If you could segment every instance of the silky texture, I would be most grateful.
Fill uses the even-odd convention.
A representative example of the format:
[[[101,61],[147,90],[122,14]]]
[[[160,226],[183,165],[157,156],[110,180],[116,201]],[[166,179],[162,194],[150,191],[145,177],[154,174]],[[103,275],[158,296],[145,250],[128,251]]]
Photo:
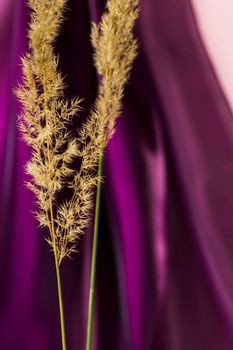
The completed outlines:
[[[231,350],[233,346],[233,242],[232,238],[233,178],[233,119],[199,34],[191,5],[188,0],[141,0],[140,16],[135,31],[139,44],[139,51],[125,94],[122,115],[117,123],[116,132],[105,154],[104,181],[101,205],[100,232],[98,252],[93,350],[122,350]],[[27,50],[26,31],[29,18],[25,2],[5,1],[0,3],[1,32],[0,39],[0,192],[0,217],[1,221],[0,248],[1,293],[0,350],[60,350],[58,304],[53,257],[33,216],[34,197],[25,186],[24,166],[31,152],[21,139],[16,126],[16,115],[21,110],[11,89],[21,80],[20,57]],[[56,48],[60,58],[60,68],[66,77],[67,95],[85,97],[83,104],[85,111],[79,117],[84,119],[96,96],[97,80],[92,62],[92,51],[89,38],[91,20],[98,21],[104,7],[104,0],[69,1],[67,15]],[[61,269],[68,349],[84,349],[86,330],[92,231],[91,227],[79,243],[79,253],[64,262]]]
[[[231,0],[224,0],[220,2],[217,0],[207,0],[203,1],[195,0],[191,0],[195,12],[198,25],[206,49],[210,56],[219,80],[224,90],[232,110],[233,110],[233,92],[232,88],[233,82],[233,72],[232,68],[233,52],[233,47],[231,44],[232,33],[233,33],[232,19],[231,15],[233,10],[233,4]]]

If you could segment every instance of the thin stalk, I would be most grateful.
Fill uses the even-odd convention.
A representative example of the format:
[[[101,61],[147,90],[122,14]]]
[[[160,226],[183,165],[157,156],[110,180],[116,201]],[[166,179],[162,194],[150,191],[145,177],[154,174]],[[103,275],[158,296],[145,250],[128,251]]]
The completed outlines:
[[[50,194],[49,197],[50,216],[51,222],[51,229],[53,244],[54,256],[56,272],[57,285],[58,293],[59,304],[60,320],[61,335],[62,343],[62,350],[67,350],[65,332],[65,325],[64,316],[63,301],[61,284],[60,271],[58,257],[57,253],[56,240],[53,211],[52,198]],[[49,169],[50,167],[50,158],[49,147],[48,149],[48,155]]]
[[[63,304],[62,292],[61,283],[60,272],[57,254],[57,250],[55,244],[54,245],[54,254],[56,273],[57,283],[58,295],[59,301],[60,321],[61,332],[62,344],[62,350],[67,350],[66,344],[65,329],[64,315]],[[55,236],[54,221],[53,214],[52,201],[50,197],[50,210],[51,220],[52,232],[53,240],[55,240]]]
[[[95,283],[97,252],[98,235],[99,219],[100,205],[100,201],[102,182],[103,159],[103,155],[99,158],[98,167],[98,180],[96,196],[94,223],[93,245],[92,250],[91,274],[90,281],[89,302],[88,311],[87,337],[86,342],[86,350],[91,350],[92,346],[92,340],[93,320],[94,298]]]

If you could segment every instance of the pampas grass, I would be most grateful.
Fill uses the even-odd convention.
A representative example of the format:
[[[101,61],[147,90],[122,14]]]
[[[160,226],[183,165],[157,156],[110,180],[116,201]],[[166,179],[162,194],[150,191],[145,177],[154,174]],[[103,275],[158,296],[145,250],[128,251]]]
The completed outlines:
[[[132,32],[133,27],[138,14],[138,0],[109,0],[99,25],[92,24],[91,39],[95,52],[94,61],[99,77],[99,87],[97,99],[87,120],[77,132],[77,137],[71,136],[70,125],[80,109],[80,98],[66,100],[63,95],[64,85],[63,77],[58,69],[58,58],[54,55],[53,46],[61,25],[66,4],[66,0],[29,0],[28,4],[31,10],[31,19],[28,32],[29,44],[29,50],[22,59],[22,65],[23,77],[22,82],[18,87],[16,93],[22,104],[22,111],[19,117],[19,125],[23,138],[32,150],[31,158],[27,164],[26,171],[31,177],[28,187],[33,191],[36,197],[37,207],[36,216],[41,227],[46,227],[48,232],[46,239],[54,253],[57,280],[61,326],[62,344],[63,350],[66,350],[65,327],[59,266],[65,257],[71,255],[76,249],[77,241],[90,221],[90,210],[93,205],[93,188],[97,186],[92,265],[88,321],[87,349],[91,350],[92,324],[98,229],[99,206],[101,185],[102,166],[104,149],[114,132],[115,122],[120,112],[124,86],[128,78],[137,50],[137,45]],[[71,195],[63,201],[57,200],[59,194],[68,187]],[[79,162],[79,170],[75,171],[73,166],[74,162]]]

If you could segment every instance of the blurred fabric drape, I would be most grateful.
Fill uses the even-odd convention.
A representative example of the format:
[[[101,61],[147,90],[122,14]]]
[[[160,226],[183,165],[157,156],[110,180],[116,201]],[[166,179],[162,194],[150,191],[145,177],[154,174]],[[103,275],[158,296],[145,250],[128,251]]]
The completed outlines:
[[[233,215],[233,118],[201,39],[189,0],[140,0],[141,12],[135,31],[139,42],[139,51],[125,95],[122,116],[118,121],[116,134],[110,143],[105,156],[104,173],[105,180],[102,196],[95,307],[94,350],[100,350],[232,350],[233,346]],[[27,48],[27,26],[29,18],[26,1],[2,0],[0,4],[0,277],[0,350],[60,350],[58,302],[53,257],[33,216],[34,198],[25,185],[24,166],[31,152],[21,140],[16,126],[17,114],[21,110],[12,91],[21,77],[20,58]],[[105,5],[105,0],[70,0],[61,33],[55,48],[60,58],[60,68],[66,77],[67,95],[84,97],[82,119],[86,117],[96,95],[97,81],[92,62],[92,51],[89,38],[91,21],[98,21]],[[68,349],[84,350],[87,312],[92,231],[90,227],[80,242],[78,254],[63,263],[62,276]]]

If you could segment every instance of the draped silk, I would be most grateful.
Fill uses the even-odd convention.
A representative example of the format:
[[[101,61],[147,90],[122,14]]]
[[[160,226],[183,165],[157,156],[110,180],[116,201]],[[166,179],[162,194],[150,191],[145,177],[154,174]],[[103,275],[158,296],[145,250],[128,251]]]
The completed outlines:
[[[141,0],[141,11],[135,32],[139,42],[139,51],[125,95],[122,116],[118,121],[115,135],[109,145],[105,156],[104,173],[105,179],[102,197],[95,306],[94,349],[111,350],[233,350],[233,240],[232,236],[233,180],[233,118],[200,37],[189,0]],[[21,77],[20,58],[27,48],[26,35],[28,12],[24,1],[5,0],[0,2],[0,267],[1,274],[0,301],[0,350],[60,350],[58,304],[53,257],[33,217],[34,197],[24,185],[27,177],[24,173],[24,166],[31,152],[21,140],[15,123],[20,109],[12,90]],[[67,95],[85,97],[84,106],[87,113],[95,98],[97,81],[92,63],[92,53],[89,39],[91,19],[97,22],[104,7],[104,1],[98,0],[69,1],[67,15],[56,48],[68,87]],[[78,254],[63,263],[62,275],[68,349],[83,350],[85,343],[91,247],[91,226],[80,242]],[[82,113],[81,119],[88,114]]]

